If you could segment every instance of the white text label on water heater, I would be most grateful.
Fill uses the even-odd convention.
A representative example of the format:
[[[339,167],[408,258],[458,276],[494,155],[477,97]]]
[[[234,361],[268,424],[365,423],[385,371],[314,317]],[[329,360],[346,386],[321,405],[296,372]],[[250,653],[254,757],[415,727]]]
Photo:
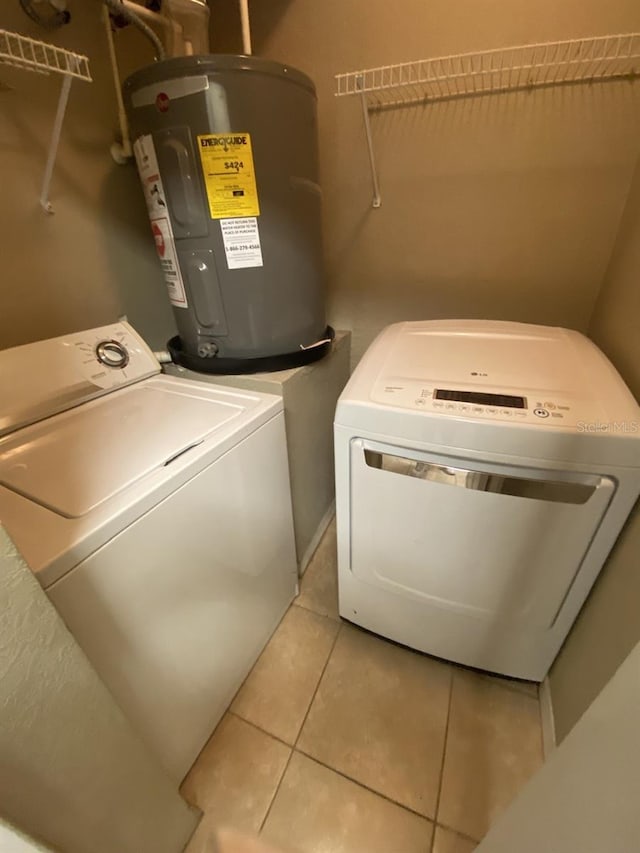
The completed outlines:
[[[243,218],[221,219],[220,223],[228,268],[233,269],[256,267],[263,267],[263,262],[257,217],[245,217]]]

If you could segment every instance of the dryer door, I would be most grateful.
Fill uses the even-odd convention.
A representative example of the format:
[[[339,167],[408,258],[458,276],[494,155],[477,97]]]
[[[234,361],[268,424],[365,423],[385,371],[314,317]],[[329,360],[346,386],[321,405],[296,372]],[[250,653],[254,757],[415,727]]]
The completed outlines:
[[[614,494],[615,480],[597,475],[480,463],[456,456],[421,453],[361,439],[351,441],[351,570],[361,580],[388,588],[411,597],[428,600],[430,604],[484,618],[514,621],[531,628],[549,628],[554,622]]]

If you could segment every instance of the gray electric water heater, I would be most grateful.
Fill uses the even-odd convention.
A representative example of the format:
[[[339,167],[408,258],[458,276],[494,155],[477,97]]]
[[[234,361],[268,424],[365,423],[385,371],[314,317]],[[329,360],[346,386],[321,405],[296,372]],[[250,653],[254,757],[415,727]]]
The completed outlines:
[[[247,56],[211,55],[176,58],[156,63],[131,75],[124,83],[123,92],[138,167],[156,245],[180,335],[168,342],[173,360],[193,369],[211,373],[273,370],[313,361],[325,354],[333,334],[325,319],[321,221],[321,193],[318,181],[316,90],[308,76],[288,66]]]

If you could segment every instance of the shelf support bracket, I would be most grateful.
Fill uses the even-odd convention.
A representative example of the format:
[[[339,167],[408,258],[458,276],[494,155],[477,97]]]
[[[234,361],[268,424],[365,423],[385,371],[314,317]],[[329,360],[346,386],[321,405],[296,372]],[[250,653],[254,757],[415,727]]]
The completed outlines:
[[[50,187],[65,114],[68,101],[72,78],[69,74],[64,74],[63,80],[56,113],[45,169],[40,200],[40,204],[47,213],[54,213],[53,207],[49,199]]]
[[[360,93],[361,104],[370,165],[373,189],[373,194],[372,207],[378,209],[381,205],[381,197],[377,169],[373,147],[373,143],[370,120],[369,107],[368,109],[366,94],[362,91],[363,79],[361,76],[356,79],[356,86]]]

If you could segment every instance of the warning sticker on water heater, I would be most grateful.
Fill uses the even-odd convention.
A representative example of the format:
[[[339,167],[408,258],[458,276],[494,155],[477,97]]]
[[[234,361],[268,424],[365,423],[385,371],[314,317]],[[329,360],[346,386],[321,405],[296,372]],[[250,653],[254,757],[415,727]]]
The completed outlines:
[[[142,184],[157,252],[161,263],[171,303],[179,307],[188,307],[185,289],[178,261],[172,229],[167,208],[166,198],[159,170],[155,149],[151,135],[143,135],[134,142],[134,151],[139,174]]]
[[[256,267],[263,267],[263,262],[257,218],[253,217],[242,218],[222,219],[220,223],[228,268],[233,269]]]
[[[198,135],[198,146],[208,200],[211,219],[221,219],[235,217],[254,217],[260,215],[250,135],[246,133],[217,134]]]
[[[168,218],[159,218],[151,221],[152,230],[156,245],[156,250],[161,263],[170,300],[173,305],[180,307],[188,307],[183,281],[177,259],[176,250],[170,224]]]

